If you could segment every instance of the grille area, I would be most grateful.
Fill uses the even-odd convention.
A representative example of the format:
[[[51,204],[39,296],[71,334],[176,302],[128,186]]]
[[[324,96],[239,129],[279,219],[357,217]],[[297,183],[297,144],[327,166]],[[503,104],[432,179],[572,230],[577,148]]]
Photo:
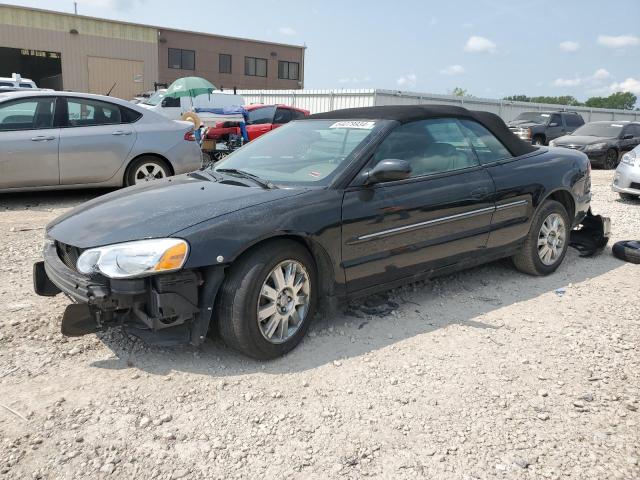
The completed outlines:
[[[82,252],[82,250],[76,247],[59,242],[56,241],[55,244],[57,253],[62,262],[68,267],[76,272],[76,264],[78,259]]]
[[[555,146],[571,149],[578,150],[580,151],[583,150],[584,147],[579,145],[559,145],[559,144]]]
[[[633,189],[640,190],[640,183],[634,182],[633,181],[630,185],[630,188]]]

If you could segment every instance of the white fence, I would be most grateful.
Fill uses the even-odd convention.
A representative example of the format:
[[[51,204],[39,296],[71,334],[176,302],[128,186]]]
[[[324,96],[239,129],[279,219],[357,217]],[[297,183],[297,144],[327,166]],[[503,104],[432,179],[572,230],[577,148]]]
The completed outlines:
[[[462,106],[469,109],[488,111],[496,114],[506,121],[510,121],[522,112],[536,110],[570,110],[579,112],[586,122],[601,120],[640,120],[640,111],[634,111],[578,107],[478,98],[474,97],[459,97],[455,96],[376,89],[338,89],[334,90],[241,90],[237,92],[245,98],[246,103],[264,103],[271,104],[278,103],[290,105],[309,110],[313,113],[317,113],[346,108],[388,105],[443,104]]]

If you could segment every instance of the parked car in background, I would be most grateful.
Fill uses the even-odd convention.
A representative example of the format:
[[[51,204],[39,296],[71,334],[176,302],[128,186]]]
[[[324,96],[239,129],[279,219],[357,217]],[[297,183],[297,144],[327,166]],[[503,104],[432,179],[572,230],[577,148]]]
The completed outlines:
[[[320,303],[324,305],[510,256],[519,270],[532,275],[549,275],[559,267],[566,254],[570,232],[589,215],[591,192],[589,159],[582,153],[565,149],[538,149],[513,136],[499,117],[487,112],[473,112],[460,107],[419,105],[360,108],[328,112],[292,122],[233,152],[212,168],[108,194],[68,212],[47,226],[44,260],[34,266],[34,285],[41,296],[64,292],[79,303],[67,307],[62,322],[62,333],[76,336],[123,324],[126,331],[152,342],[202,344],[209,329],[218,331],[228,345],[258,359],[269,359],[286,353],[300,343]]]
[[[115,187],[126,186],[195,170],[201,166],[201,152],[193,134],[193,125],[188,122],[175,122],[125,101],[110,97],[79,93],[44,91],[0,93],[0,191],[89,187]]]
[[[535,145],[548,145],[549,141],[572,132],[585,123],[582,117],[577,112],[551,111],[533,111],[520,113],[516,118],[508,123],[509,129],[517,136],[523,140],[531,143]]]
[[[640,144],[632,150],[623,154],[615,173],[612,187],[613,191],[618,192],[623,199],[636,198],[640,198]]]
[[[589,123],[579,128],[570,135],[564,136],[550,142],[550,146],[570,148],[584,152],[589,158],[593,164],[608,169],[616,168],[621,154],[628,152],[640,144],[640,123],[625,121],[599,121]]]
[[[310,111],[285,105],[270,105],[254,104],[245,107],[248,113],[248,118],[246,124],[246,128],[249,141],[253,140],[268,132],[281,126],[293,120],[304,118],[310,114]],[[240,129],[236,122],[218,122],[215,127],[208,128],[206,138],[218,141],[223,141],[230,135],[241,135]]]
[[[9,89],[13,90],[22,89],[36,89],[37,85],[31,79],[23,78],[18,74],[14,73],[11,77],[0,77],[0,92]]]
[[[197,108],[221,108],[244,105],[244,97],[231,93],[219,91],[215,91],[209,94],[204,94],[193,97],[180,97],[178,98],[165,96],[167,90],[159,90],[145,101],[139,103],[140,106],[172,120],[180,120],[183,114]]]

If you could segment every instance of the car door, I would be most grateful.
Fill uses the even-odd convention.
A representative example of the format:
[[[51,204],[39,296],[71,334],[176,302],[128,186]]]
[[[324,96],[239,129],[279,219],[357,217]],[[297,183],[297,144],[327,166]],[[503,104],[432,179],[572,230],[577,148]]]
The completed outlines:
[[[275,106],[262,106],[249,110],[248,115],[248,124],[246,128],[249,140],[253,140],[266,133],[271,131],[274,119],[276,108]]]
[[[560,114],[555,113],[551,115],[551,116],[547,124],[546,135],[547,142],[554,139],[559,137],[565,135],[566,131],[566,127],[563,119]]]
[[[640,142],[640,125],[633,124],[629,124],[624,127],[620,135],[618,143],[621,155],[631,150],[637,146]]]
[[[99,183],[107,181],[120,169],[127,159],[136,139],[136,132],[130,124],[123,123],[121,110],[118,105],[99,100],[75,97],[66,97],[66,126],[61,129],[59,153],[60,171],[60,183],[65,185]]]
[[[31,97],[12,100],[0,104],[0,188],[36,187],[58,185],[59,181],[58,152],[60,130],[54,123],[56,101],[55,97]]]
[[[491,177],[480,165],[458,121],[452,117],[413,122],[397,127],[379,146],[366,168],[372,168],[377,162],[387,159],[404,159],[412,165],[412,175],[408,179],[369,185],[354,184],[345,191],[343,202],[343,264],[349,293],[364,290],[464,261],[481,253],[486,244],[494,206],[493,200],[494,186]]]

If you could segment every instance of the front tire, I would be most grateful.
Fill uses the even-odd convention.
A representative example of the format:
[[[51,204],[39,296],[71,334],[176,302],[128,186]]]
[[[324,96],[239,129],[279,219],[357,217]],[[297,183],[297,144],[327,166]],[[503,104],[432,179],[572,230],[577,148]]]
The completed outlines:
[[[545,141],[543,136],[537,135],[538,136],[534,136],[532,144],[538,146],[543,146],[545,145]]]
[[[604,169],[609,170],[616,168],[618,163],[618,152],[614,149],[609,149],[606,154],[605,160],[604,163]]]
[[[622,193],[619,193],[620,198],[625,201],[631,201],[640,199],[640,196],[635,195],[621,192]]]
[[[514,266],[520,271],[532,275],[541,276],[553,273],[560,265],[565,257],[568,246],[571,224],[565,207],[557,201],[548,200],[537,210],[532,220],[531,227],[521,251],[513,257]]]
[[[217,304],[217,314],[220,336],[228,346],[259,360],[273,359],[290,351],[302,340],[316,311],[317,295],[317,274],[314,260],[308,251],[298,243],[286,240],[268,242],[246,254],[233,264],[221,289]]]

